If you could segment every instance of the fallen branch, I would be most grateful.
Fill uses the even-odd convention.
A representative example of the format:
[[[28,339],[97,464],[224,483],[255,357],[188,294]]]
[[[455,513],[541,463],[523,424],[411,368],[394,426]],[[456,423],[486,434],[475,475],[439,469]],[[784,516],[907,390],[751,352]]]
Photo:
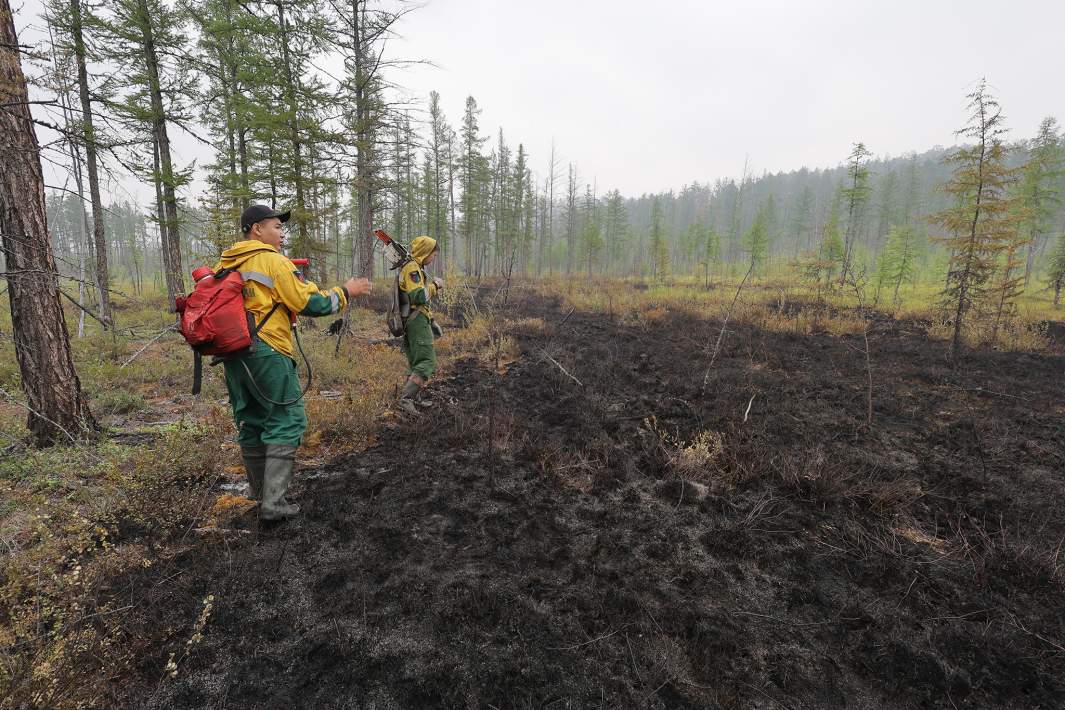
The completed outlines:
[[[194,529],[192,531],[202,535],[207,534],[230,534],[247,535],[252,533],[249,530],[211,527],[199,527]]]
[[[1004,393],[994,391],[983,387],[967,388],[954,385],[950,386],[957,391],[971,392],[1015,399],[1027,402],[1031,400],[1026,397]]]
[[[746,423],[748,420],[748,416],[750,412],[752,405],[756,395],[752,395],[747,406],[746,410],[744,414],[743,422]]]
[[[551,650],[572,650],[589,645],[613,636],[629,626],[631,625],[627,623],[613,631],[588,641],[564,647],[547,647]]]
[[[1058,652],[1065,653],[1065,647],[1058,643],[1026,628],[1017,618],[1015,614],[1009,613],[1010,619],[1013,626],[1023,632],[1055,648]]]
[[[112,327],[113,324],[99,317],[71,296],[61,289],[59,289],[60,294],[85,313],[102,324],[103,328],[107,329]]]
[[[560,363],[545,352],[542,352],[543,357],[544,357],[558,367],[561,371],[564,374],[575,382],[578,386],[584,387],[583,383],[565,369]]]
[[[157,341],[167,333],[177,330],[177,324],[172,324],[151,339],[139,350],[120,366],[120,370],[125,368],[144,352],[145,352],[150,345]]]
[[[73,444],[77,444],[77,439],[66,428],[42,414],[28,405],[20,401],[7,392],[4,388],[0,387],[0,393],[11,403],[24,409],[31,414],[58,428]]]

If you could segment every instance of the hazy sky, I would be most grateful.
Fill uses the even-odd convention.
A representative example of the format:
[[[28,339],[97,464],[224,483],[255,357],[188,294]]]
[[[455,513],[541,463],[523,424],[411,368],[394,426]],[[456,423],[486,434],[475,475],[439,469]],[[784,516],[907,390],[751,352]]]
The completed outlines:
[[[1061,37],[1065,29],[1065,2],[1058,0],[893,0],[764,0],[647,2],[632,0],[432,0],[406,18],[399,29],[404,38],[389,44],[389,57],[432,60],[437,67],[417,67],[392,76],[424,107],[429,90],[439,90],[447,118],[457,129],[467,94],[482,105],[481,130],[492,135],[502,126],[509,144],[524,143],[537,175],[545,177],[552,139],[556,142],[563,175],[567,161],[576,162],[583,182],[596,182],[600,193],[616,187],[628,195],[679,188],[686,183],[740,175],[747,155],[753,172],[832,166],[843,161],[853,142],[861,140],[876,154],[897,154],[954,142],[953,132],[966,120],[965,94],[985,75],[1002,103],[1012,138],[1030,137],[1046,114],[1065,120]],[[174,136],[180,161],[205,160],[204,150],[188,137]],[[30,0],[17,15],[20,29],[33,22],[40,0]]]
[[[417,95],[439,90],[449,121],[458,125],[466,96],[472,94],[484,109],[481,126],[490,131],[502,126],[510,143],[524,142],[540,175],[544,175],[553,137],[563,160],[576,162],[585,181],[597,180],[600,191],[616,187],[628,195],[678,188],[686,183],[740,175],[747,154],[755,172],[829,166],[842,162],[854,141],[864,141],[875,154],[895,154],[949,144],[965,119],[965,94],[984,75],[998,94],[1014,138],[1031,137],[1044,115],[1065,119],[1065,56],[1060,52],[1065,25],[1065,3],[1060,0],[1017,0],[1007,3],[984,0],[763,0],[646,2],[634,0],[540,0],[536,2],[473,0],[434,0],[409,16],[402,28],[406,40],[389,48],[394,56],[430,58],[439,68],[417,68],[399,79]]]

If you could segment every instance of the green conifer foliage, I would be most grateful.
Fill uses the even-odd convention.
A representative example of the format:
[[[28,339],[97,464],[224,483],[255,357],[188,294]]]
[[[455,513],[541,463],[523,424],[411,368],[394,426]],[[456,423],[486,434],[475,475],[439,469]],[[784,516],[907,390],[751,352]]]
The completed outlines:
[[[750,262],[754,271],[764,269],[768,255],[769,243],[769,235],[767,223],[767,212],[764,205],[757,213],[751,226],[744,236],[744,246],[748,253]]]
[[[650,240],[652,264],[652,278],[657,279],[664,279],[669,276],[671,269],[669,254],[669,249],[663,224],[663,218],[659,199],[656,197],[652,206],[650,230]]]
[[[917,274],[917,262],[918,254],[916,230],[910,225],[895,225],[889,229],[886,243],[877,263],[877,290],[884,286],[892,289],[893,303],[898,304],[900,299],[899,292],[903,284],[913,282]]]
[[[721,255],[721,240],[719,235],[713,226],[709,226],[705,232],[703,255],[704,277],[705,285],[708,289],[711,283],[710,277],[711,269],[720,261]]]
[[[1047,117],[1041,123],[1037,136],[1029,145],[1029,158],[1023,168],[1019,188],[1019,197],[1024,210],[1022,229],[1026,236],[1027,246],[1023,282],[1027,286],[1034,263],[1037,250],[1044,241],[1050,229],[1052,219],[1061,203],[1061,187],[1060,178],[1064,173],[1065,154],[1058,131],[1058,124],[1055,118]]]
[[[950,250],[951,256],[945,287],[942,294],[944,307],[950,312],[953,323],[951,354],[955,362],[960,350],[962,330],[974,308],[989,305],[989,283],[1002,254],[1009,251],[1015,240],[1018,227],[1014,199],[1007,195],[1008,188],[1015,182],[1015,171],[1007,166],[1004,121],[998,101],[991,95],[985,82],[981,81],[975,90],[968,95],[971,114],[967,126],[958,132],[975,143],[957,149],[945,161],[954,167],[952,178],[940,189],[951,198],[954,205],[930,217],[930,221],[946,233],[939,240]],[[1016,292],[1007,288],[1008,277],[1000,284],[1004,289],[997,310],[999,314]]]
[[[841,196],[847,206],[847,220],[844,235],[843,261],[840,276],[841,286],[851,268],[855,243],[859,235],[859,230],[864,218],[864,212],[871,193],[869,182],[870,173],[865,164],[871,154],[863,143],[855,143],[848,159],[848,185],[841,189]]]

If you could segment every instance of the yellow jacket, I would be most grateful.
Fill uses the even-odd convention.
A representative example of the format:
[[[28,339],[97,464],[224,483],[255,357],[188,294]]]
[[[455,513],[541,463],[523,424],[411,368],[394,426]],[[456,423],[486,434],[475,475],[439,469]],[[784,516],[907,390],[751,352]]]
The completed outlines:
[[[335,314],[347,305],[347,295],[343,288],[335,287],[326,291],[320,290],[314,283],[301,281],[296,266],[272,246],[257,240],[243,240],[223,252],[215,270],[226,268],[235,269],[241,273],[245,281],[243,293],[245,308],[253,315],[255,324],[261,323],[276,302],[281,304],[258,331],[258,337],[276,351],[295,359],[290,319],[291,315],[320,316]]]
[[[421,307],[419,311],[426,314],[427,318],[432,319],[432,313],[428,304],[436,294],[437,290],[435,284],[429,282],[421,262],[436,249],[437,241],[427,236],[419,236],[412,241],[410,253],[413,258],[402,267],[400,274],[399,283],[401,291],[406,294],[411,308]]]

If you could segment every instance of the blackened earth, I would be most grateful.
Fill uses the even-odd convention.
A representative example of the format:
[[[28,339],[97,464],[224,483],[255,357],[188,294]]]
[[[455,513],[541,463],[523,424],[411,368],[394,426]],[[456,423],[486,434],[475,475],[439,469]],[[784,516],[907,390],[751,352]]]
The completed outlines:
[[[571,311],[529,296],[511,308],[513,317],[539,317],[548,325],[513,332],[523,354],[503,374],[472,359],[451,364],[450,375],[429,388],[433,404],[417,424],[399,420],[384,428],[376,448],[299,475],[294,493],[304,512],[299,521],[261,529],[254,522],[224,545],[196,546],[128,584],[132,599],[164,580],[180,592],[159,616],[174,626],[168,644],[145,649],[139,672],[119,697],[130,706],[171,708],[601,708],[1065,708],[1065,514],[1065,356],[978,351],[949,368],[944,344],[928,340],[919,323],[877,318],[870,333],[874,421],[867,427],[868,374],[862,337],[782,335],[732,323],[704,390],[707,343],[715,341],[721,323],[672,313],[648,322]],[[216,598],[201,641],[183,651],[206,594]],[[176,679],[162,673],[171,651],[181,659]],[[704,433],[710,448],[677,453]]]

